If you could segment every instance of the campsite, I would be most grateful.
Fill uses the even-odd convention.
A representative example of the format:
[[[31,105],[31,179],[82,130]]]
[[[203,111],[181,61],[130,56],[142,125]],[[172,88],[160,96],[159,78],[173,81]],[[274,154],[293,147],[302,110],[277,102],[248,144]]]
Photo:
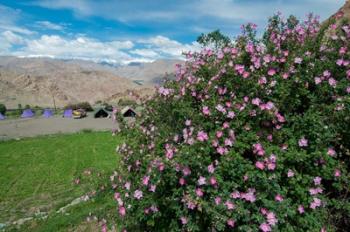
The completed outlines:
[[[88,113],[83,117],[75,117],[74,110],[70,109],[63,110],[63,113],[55,115],[53,109],[44,109],[41,115],[37,115],[30,109],[23,110],[23,111],[19,118],[7,118],[1,114],[2,119],[0,119],[0,140],[18,139],[22,138],[39,136],[41,135],[64,134],[84,131],[107,131],[118,130],[118,122],[112,120],[112,112],[102,107],[98,107],[93,111]],[[137,115],[136,111],[131,107],[125,106],[127,107],[120,107],[121,114],[127,121],[131,122]]]

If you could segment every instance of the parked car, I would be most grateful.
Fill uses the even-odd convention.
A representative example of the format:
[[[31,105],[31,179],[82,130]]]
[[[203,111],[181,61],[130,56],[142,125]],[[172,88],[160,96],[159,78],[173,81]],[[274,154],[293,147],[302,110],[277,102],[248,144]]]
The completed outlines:
[[[78,110],[73,110],[73,118],[76,119],[80,119],[84,117],[86,117],[86,115],[87,115],[85,110],[83,109],[76,109]]]

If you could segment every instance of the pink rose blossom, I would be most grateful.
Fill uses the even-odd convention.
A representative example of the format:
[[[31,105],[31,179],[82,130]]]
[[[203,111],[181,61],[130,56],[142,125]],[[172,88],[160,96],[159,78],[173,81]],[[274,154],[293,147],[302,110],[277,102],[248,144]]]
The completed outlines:
[[[236,222],[232,219],[228,219],[227,221],[227,225],[232,228],[234,227],[235,223]]]
[[[315,188],[311,188],[309,189],[310,195],[318,195],[316,194],[321,193],[324,191],[319,187]]]
[[[189,200],[186,204],[188,209],[191,209],[192,210],[196,208],[196,204],[194,202],[190,201]]]
[[[341,171],[338,169],[336,169],[334,173],[335,178],[336,177],[340,177],[341,175]]]
[[[107,232],[107,225],[105,223],[102,225],[101,232]]]
[[[313,179],[315,185],[320,185],[322,180],[322,178],[318,176]]]
[[[250,75],[250,73],[246,71],[244,71],[242,76],[244,77],[242,78],[248,78]]]
[[[332,157],[335,157],[336,153],[334,149],[332,148],[328,148],[327,154]]]
[[[141,190],[135,190],[134,195],[135,198],[139,200],[143,197],[143,194]]]
[[[272,134],[270,134],[267,136],[267,140],[271,142],[272,142],[273,138]]]
[[[210,181],[209,179],[211,185],[215,186],[216,184],[217,186],[217,181],[215,177],[210,177]]]
[[[269,212],[268,214],[267,212],[266,218],[268,222],[269,225],[273,226],[277,224],[278,220],[276,218],[275,214],[273,212]]]
[[[203,189],[197,188],[196,190],[196,194],[198,197],[202,197],[204,194],[202,190]]]
[[[206,132],[202,131],[199,131],[197,135],[197,140],[203,142],[207,140],[208,140],[208,136]]]
[[[216,137],[219,138],[221,138],[223,136],[223,132],[221,131],[217,131],[216,133]]]
[[[151,192],[155,192],[156,190],[156,185],[150,185],[149,190]]]
[[[335,87],[337,83],[337,81],[333,78],[329,78],[328,81],[329,85],[333,87]]]
[[[244,193],[241,193],[241,198],[247,201],[252,203],[256,201],[256,196],[254,195],[255,191],[255,189],[249,189],[248,192]]]
[[[232,139],[226,138],[224,144],[225,142],[225,146],[229,146],[232,147],[233,146],[233,142]]]
[[[198,180],[198,184],[199,186],[207,184],[206,183],[206,178],[202,176],[200,176]]]
[[[221,202],[221,198],[220,197],[216,197],[214,200],[216,205],[219,205]]]
[[[209,174],[210,173],[214,173],[215,169],[214,165],[212,164],[210,164],[207,169],[208,169]]]
[[[209,107],[205,106],[202,108],[202,113],[207,116],[211,114],[210,113]]]
[[[336,62],[336,63],[338,66],[342,66],[344,62],[344,59],[338,59]]]
[[[327,78],[329,78],[331,75],[330,71],[326,70],[323,72],[323,76]]]
[[[294,176],[294,172],[290,169],[289,168],[287,175],[289,178]]]
[[[231,201],[227,200],[225,203],[225,207],[226,206],[228,210],[232,210],[236,207],[235,206]]]
[[[182,224],[185,225],[189,222],[188,221],[186,217],[181,217],[180,219]]]
[[[186,176],[187,176],[191,174],[191,171],[189,167],[185,167],[185,169],[184,167],[182,171],[185,177]]]
[[[260,86],[261,85],[268,83],[267,82],[267,80],[265,76],[264,76],[260,78],[258,82]]]
[[[263,156],[265,153],[265,151],[263,147],[260,143],[256,143],[258,144],[254,144],[253,147],[253,153],[259,155],[259,156]]]
[[[268,75],[271,76],[275,75],[276,74],[276,70],[272,68],[268,70]]]
[[[259,98],[256,98],[252,99],[252,104],[255,105],[259,106],[261,104],[261,100]]]
[[[294,61],[294,63],[299,64],[301,64],[303,60],[302,58],[298,57],[296,57]]]
[[[217,148],[217,152],[221,155],[223,155],[227,153],[229,151],[225,148],[220,146]]]
[[[259,170],[263,170],[265,168],[265,164],[262,162],[261,161],[257,161],[255,164],[256,168],[261,169]]]
[[[289,74],[287,73],[283,73],[282,76],[283,79],[288,79],[289,78]]]
[[[301,205],[299,205],[298,208],[298,212],[301,214],[303,214],[305,211],[303,206]]]
[[[278,193],[275,197],[275,201],[280,202],[282,202],[284,200],[282,196],[279,194]]]
[[[304,138],[302,138],[298,141],[298,145],[301,147],[307,147],[308,145],[308,140],[303,137]]]
[[[144,176],[142,180],[143,185],[146,185],[147,186],[149,182],[150,178],[150,176]]]
[[[230,194],[230,196],[231,198],[236,199],[240,198],[241,196],[241,194],[237,191],[236,191]]]
[[[184,178],[180,178],[179,180],[179,184],[182,186],[186,184],[186,182]]]
[[[318,198],[313,198],[313,202],[310,204],[310,208],[312,209],[316,209],[316,208],[321,206],[321,200]]]
[[[260,211],[262,215],[267,215],[268,211],[266,208],[261,208]]]
[[[228,118],[233,119],[235,117],[235,113],[233,111],[229,111],[227,115]]]
[[[126,188],[124,189],[130,190],[131,183],[130,182],[126,182],[124,186]]]
[[[276,164],[273,162],[268,162],[267,165],[267,169],[270,170],[274,170],[276,168]]]
[[[224,58],[224,53],[221,51],[219,51],[217,55],[217,58],[220,60]]]
[[[126,215],[126,210],[124,206],[120,206],[118,212],[119,210],[119,215],[123,217]]]
[[[271,230],[270,224],[269,226],[267,223],[264,223],[260,225],[259,228],[261,231],[266,232],[270,232]]]

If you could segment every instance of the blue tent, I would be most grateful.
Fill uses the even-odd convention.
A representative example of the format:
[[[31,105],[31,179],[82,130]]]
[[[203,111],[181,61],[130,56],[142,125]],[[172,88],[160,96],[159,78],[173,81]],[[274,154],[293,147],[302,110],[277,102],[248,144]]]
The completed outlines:
[[[3,120],[7,118],[1,113],[0,114],[0,120]]]
[[[42,116],[46,118],[49,118],[53,116],[53,113],[51,109],[45,109]]]
[[[68,118],[72,118],[72,111],[73,113],[72,109],[66,109],[63,114],[63,117]]]
[[[34,116],[34,114],[32,110],[30,109],[25,109],[22,113],[21,118],[30,118]]]

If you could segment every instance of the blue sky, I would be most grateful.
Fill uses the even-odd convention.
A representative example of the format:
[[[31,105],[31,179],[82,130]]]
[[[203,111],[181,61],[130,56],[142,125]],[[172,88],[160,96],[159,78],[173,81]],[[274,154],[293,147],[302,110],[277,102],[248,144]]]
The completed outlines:
[[[96,61],[105,61],[123,64],[135,61],[147,62],[162,58],[181,58],[182,51],[199,49],[195,41],[199,33],[206,33],[219,28],[224,33],[232,37],[239,33],[241,25],[250,22],[258,24],[260,30],[264,29],[268,17],[279,11],[286,15],[293,14],[303,19],[307,13],[312,12],[324,19],[334,13],[344,4],[345,0],[15,0],[0,0],[0,55],[12,55],[24,57],[33,57],[44,56],[58,58],[86,59]]]

